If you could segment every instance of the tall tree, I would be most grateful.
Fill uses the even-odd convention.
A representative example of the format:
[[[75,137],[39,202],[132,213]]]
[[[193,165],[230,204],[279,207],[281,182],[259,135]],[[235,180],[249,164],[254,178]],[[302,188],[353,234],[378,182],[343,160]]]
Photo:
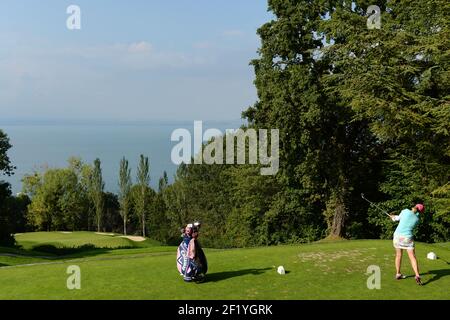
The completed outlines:
[[[174,183],[166,187],[162,194],[166,209],[166,215],[170,226],[169,237],[169,241],[179,241],[179,228],[183,226],[187,223],[188,219],[192,217],[192,212],[188,193],[190,189],[187,180],[187,164],[182,163],[177,170]]]
[[[132,188],[131,172],[128,161],[123,157],[120,162],[119,183],[119,194],[120,212],[123,222],[123,232],[125,236],[127,233],[127,223],[129,216],[132,203],[131,202],[131,186]]]
[[[274,221],[284,220],[271,228],[287,228],[284,233],[291,233],[291,228],[296,229],[298,234],[290,236],[303,238],[304,222],[309,223],[312,230],[320,229],[325,222],[328,227],[327,234],[333,237],[344,236],[345,226],[355,219],[353,205],[356,201],[355,185],[359,183],[356,179],[362,172],[371,173],[379,159],[376,141],[368,128],[367,122],[353,118],[353,111],[344,101],[337,99],[335,95],[329,93],[323,77],[330,72],[328,63],[320,52],[326,44],[318,30],[327,13],[326,1],[301,1],[269,0],[269,8],[277,18],[262,26],[258,31],[262,41],[259,58],[252,62],[255,69],[258,100],[256,104],[244,112],[244,116],[257,128],[280,128],[280,170],[277,178],[284,189],[273,205],[272,217],[279,216]],[[306,218],[308,213],[313,213],[312,217]],[[374,188],[373,184],[365,188]]]
[[[42,173],[37,173],[27,176],[23,179],[23,191],[32,196],[32,200],[28,212],[28,219],[30,223],[39,229],[48,231],[53,230],[74,230],[79,228],[81,219],[81,214],[85,209],[85,198],[75,173],[69,168],[63,169],[49,169]]]
[[[13,234],[14,233],[13,226],[11,219],[11,212],[9,203],[11,198],[11,194],[10,185],[0,180],[0,246],[10,246],[14,245],[15,241]]]
[[[120,232],[123,228],[123,223],[122,218],[120,214],[120,206],[117,195],[109,192],[104,193],[105,201],[105,206],[104,227],[105,229],[112,232]]]
[[[100,232],[101,230],[102,219],[104,214],[104,183],[102,175],[101,165],[101,161],[97,158],[94,162],[94,167],[92,177],[92,198],[94,203],[97,226],[97,231]]]
[[[370,130],[385,150],[383,166],[384,177],[380,181],[380,190],[384,192],[385,200],[384,206],[392,210],[412,206],[416,201],[426,202],[429,221],[420,225],[428,230],[419,230],[418,240],[444,240],[449,238],[448,206],[442,205],[450,202],[450,189],[448,185],[450,174],[450,42],[450,36],[450,4],[447,0],[396,1],[376,1],[369,3],[378,5],[381,10],[381,27],[377,29],[367,29],[367,1],[328,1],[327,11],[330,18],[322,21],[320,31],[333,43],[322,50],[323,58],[329,68],[329,72],[325,77],[327,90],[339,100],[351,107],[354,113],[353,119],[362,119],[368,122]],[[392,232],[392,224],[377,219],[387,235]]]
[[[14,239],[12,235],[12,226],[10,217],[8,215],[9,209],[8,211],[7,204],[8,200],[11,196],[10,185],[1,180],[0,181],[0,244],[7,245],[14,244]],[[10,160],[7,154],[8,150],[12,147],[10,143],[7,135],[0,129],[0,176],[4,174],[10,176],[15,168],[15,167],[11,165]]]
[[[85,214],[85,221],[88,232],[91,230],[91,226],[95,224],[95,204],[94,206],[92,187],[93,180],[92,178],[94,169],[91,164],[83,164],[79,172],[80,178],[80,182],[83,192],[86,196],[86,204],[87,208]]]
[[[171,232],[171,225],[167,215],[167,207],[165,203],[163,195],[168,187],[168,177],[166,171],[164,171],[163,176],[159,180],[159,185],[157,193],[150,189],[150,198],[151,204],[149,208],[149,218],[147,223],[148,229],[146,230],[151,230],[152,234],[152,239],[167,243],[171,243],[169,239]]]
[[[150,178],[149,171],[149,162],[148,157],[144,157],[144,155],[140,155],[140,161],[138,166],[137,175],[137,184],[139,191],[137,195],[135,207],[136,209],[136,213],[140,220],[142,229],[142,236],[145,237],[146,235],[145,229],[146,223],[146,212],[148,208],[148,198]]]
[[[158,188],[158,192],[161,193],[166,189],[169,184],[167,173],[165,170],[163,173],[163,175],[159,180]]]
[[[15,168],[10,162],[10,160],[7,154],[8,150],[12,147],[10,143],[9,139],[6,133],[4,133],[0,128],[0,174],[5,174],[9,176],[12,175]]]

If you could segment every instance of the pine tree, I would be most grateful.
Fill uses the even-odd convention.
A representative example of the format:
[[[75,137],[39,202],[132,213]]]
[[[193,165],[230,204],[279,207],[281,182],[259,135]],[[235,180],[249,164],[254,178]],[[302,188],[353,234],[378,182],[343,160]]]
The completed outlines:
[[[359,204],[357,200],[361,176],[379,174],[371,168],[376,168],[380,157],[376,141],[369,129],[367,121],[354,119],[354,111],[338,96],[329,92],[325,78],[330,71],[330,57],[324,57],[322,51],[325,46],[324,36],[318,32],[327,13],[327,1],[296,1],[270,0],[269,8],[277,18],[262,26],[258,31],[262,42],[259,59],[252,61],[256,75],[255,83],[258,91],[258,102],[243,114],[256,128],[280,128],[280,173],[277,178],[284,189],[274,206],[271,214],[280,217],[272,228],[279,226],[301,230],[304,223],[311,224],[310,230],[321,229],[324,223],[328,226],[327,235],[334,237],[344,236],[346,225],[360,218],[354,216]],[[308,220],[295,215],[305,215],[313,209],[313,213]],[[374,189],[373,181],[377,180],[370,178],[371,182],[363,188]],[[299,221],[295,226],[289,221]]]
[[[140,220],[141,225],[142,229],[142,236],[145,237],[146,235],[145,229],[146,225],[146,212],[148,209],[149,187],[150,180],[149,171],[149,162],[148,158],[141,155],[139,164],[137,172],[137,180],[138,190],[135,207],[136,207],[136,213]]]
[[[129,165],[128,161],[124,158],[120,161],[119,184],[119,194],[120,214],[123,220],[123,225],[124,235],[128,234],[127,233],[127,223],[131,207],[131,189],[132,185],[131,176],[131,169],[129,169]]]
[[[94,202],[96,219],[97,225],[97,231],[100,232],[101,230],[102,220],[104,213],[104,184],[102,174],[101,165],[101,161],[97,158],[94,162],[94,167],[92,177],[92,190],[91,190],[93,202]]]
[[[329,1],[329,11],[330,19],[322,21],[321,30],[333,44],[324,49],[324,61],[328,61],[330,71],[326,78],[328,90],[351,107],[355,114],[353,119],[364,119],[369,122],[371,131],[385,150],[384,164],[383,168],[385,176],[380,186],[386,197],[385,207],[394,210],[404,207],[410,207],[417,202],[425,202],[429,213],[437,212],[429,222],[436,227],[431,228],[426,224],[421,225],[429,231],[420,231],[419,240],[448,240],[450,223],[448,207],[441,206],[450,200],[450,193],[447,186],[450,178],[450,70],[450,3],[445,0],[425,0],[421,1],[377,1],[369,3],[378,5],[381,10],[381,29],[367,29],[367,1]],[[379,221],[385,233],[391,233],[390,227]]]

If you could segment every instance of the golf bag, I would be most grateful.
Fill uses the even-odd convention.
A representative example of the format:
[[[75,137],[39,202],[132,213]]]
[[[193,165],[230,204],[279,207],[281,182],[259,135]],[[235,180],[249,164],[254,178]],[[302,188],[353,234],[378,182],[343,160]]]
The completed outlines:
[[[207,273],[208,267],[206,257],[198,241],[196,241],[196,252],[197,256],[193,259],[190,259],[188,254],[189,250],[189,243],[191,239],[190,237],[184,237],[183,240],[179,246],[177,252],[177,268],[179,272],[183,277],[185,281],[189,281],[196,280],[203,276]]]

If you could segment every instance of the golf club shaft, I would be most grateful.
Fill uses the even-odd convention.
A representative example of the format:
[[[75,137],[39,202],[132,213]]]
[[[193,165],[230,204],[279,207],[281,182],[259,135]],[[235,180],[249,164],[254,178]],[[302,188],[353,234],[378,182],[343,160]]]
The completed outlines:
[[[372,205],[385,214],[390,217],[390,215],[384,210],[377,205],[366,198],[365,198],[364,194],[361,194],[362,198],[368,202],[368,203]]]

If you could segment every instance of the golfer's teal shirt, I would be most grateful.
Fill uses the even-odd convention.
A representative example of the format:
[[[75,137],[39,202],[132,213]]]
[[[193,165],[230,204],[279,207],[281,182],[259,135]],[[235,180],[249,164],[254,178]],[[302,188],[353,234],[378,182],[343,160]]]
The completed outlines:
[[[419,214],[417,213],[412,212],[414,211],[407,209],[403,209],[399,216],[400,220],[399,224],[396,229],[394,235],[400,235],[405,236],[411,238],[413,237],[413,231],[419,222]]]

